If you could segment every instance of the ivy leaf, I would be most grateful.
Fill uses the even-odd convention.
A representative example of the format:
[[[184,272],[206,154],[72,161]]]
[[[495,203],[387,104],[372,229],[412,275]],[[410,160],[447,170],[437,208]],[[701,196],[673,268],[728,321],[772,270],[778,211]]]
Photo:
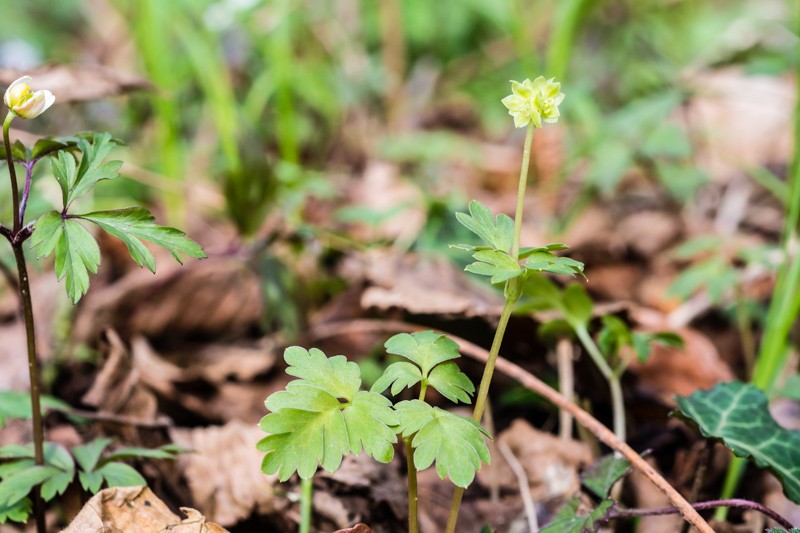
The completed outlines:
[[[152,216],[147,210],[137,207],[116,210],[102,211],[74,216],[95,223],[109,234],[122,240],[126,245],[133,259],[140,267],[145,266],[154,273],[156,268],[154,257],[141,241],[144,240],[165,248],[170,251],[173,256],[178,262],[183,263],[179,251],[195,258],[205,258],[206,256],[200,245],[185,236],[184,232],[174,228],[156,225]]]
[[[359,391],[361,380],[359,367],[342,356],[327,357],[318,349],[305,350],[299,347],[289,347],[283,356],[289,365],[286,373],[301,378],[288,384],[285,391],[276,392],[264,402],[271,412],[261,420],[260,427],[270,435],[260,441],[257,448],[267,453],[262,463],[262,470],[269,475],[278,472],[281,480],[286,481],[296,470],[302,479],[309,479],[316,471],[318,463],[329,472],[335,471],[341,463],[343,456],[349,453],[359,454],[363,450],[378,461],[389,462],[393,456],[393,443],[397,441],[395,432],[391,428],[398,424],[397,416],[391,409],[391,402],[378,393]]]
[[[405,357],[413,363],[401,362],[390,365],[373,385],[370,391],[380,393],[391,385],[392,395],[397,395],[404,387],[411,387],[421,381],[424,387],[431,386],[456,404],[459,400],[465,403],[471,403],[468,394],[474,393],[474,386],[467,376],[460,372],[457,365],[449,361],[460,357],[459,345],[442,334],[428,330],[411,334],[404,333],[393,336],[384,344],[388,353]]]
[[[398,403],[395,407],[400,423],[400,429],[403,437],[407,438],[416,433],[412,441],[415,465],[420,470],[426,469],[435,461],[438,475],[443,479],[448,476],[455,485],[465,488],[470,485],[474,478],[476,470],[481,469],[481,462],[490,463],[490,455],[483,436],[491,438],[487,431],[472,419],[453,414],[438,408],[434,408],[422,401],[413,400]]]
[[[34,226],[34,230],[31,241],[31,247],[36,247],[37,258],[49,256],[55,249],[56,256],[55,267],[58,281],[66,277],[66,291],[75,304],[88,289],[89,283],[88,270],[95,274],[101,261],[99,248],[94,238],[82,225],[72,218],[66,218],[56,211],[50,211],[38,219]]]
[[[631,464],[628,460],[611,454],[600,459],[581,476],[582,484],[601,498],[606,498],[616,482],[629,472]]]
[[[464,213],[456,213],[456,217],[461,224],[481,238],[494,249],[503,252],[508,252],[513,243],[514,231],[514,221],[508,216],[504,214],[500,214],[495,218],[491,210],[476,200],[472,200],[469,205],[470,216]]]
[[[431,372],[428,377],[428,384],[433,387],[452,402],[457,403],[460,401],[467,404],[471,403],[469,396],[475,392],[475,388],[472,382],[465,374],[461,372],[457,364],[453,362],[448,362],[436,366]]]
[[[676,396],[679,409],[672,414],[693,422],[706,437],[721,441],[738,456],[751,458],[757,466],[770,468],[781,481],[786,496],[795,503],[800,503],[800,431],[784,429],[774,420],[769,411],[766,394],[755,386],[734,381],[719,384],[709,391],[698,391],[688,397]]]
[[[603,500],[592,512],[586,515],[577,515],[581,502],[579,498],[573,496],[556,515],[548,526],[540,530],[540,533],[596,533],[599,529],[599,523],[605,521],[611,508],[615,505],[612,500],[608,499]]]
[[[524,271],[517,262],[505,252],[494,250],[488,250],[475,253],[473,257],[479,261],[468,265],[464,270],[480,275],[491,276],[491,283],[500,283],[521,275]]]
[[[32,506],[30,498],[24,498],[12,505],[4,505],[0,504],[0,524],[3,524],[10,520],[16,522],[26,522],[29,516],[32,512]]]
[[[51,169],[57,180],[62,190],[62,198],[65,212],[75,199],[85,195],[91,190],[99,180],[118,178],[118,171],[122,164],[122,161],[113,161],[103,164],[104,160],[114,145],[111,141],[111,135],[107,133],[94,135],[91,143],[83,137],[77,141],[77,146],[83,155],[78,166],[73,155],[65,151],[60,151],[57,158],[51,159]]]

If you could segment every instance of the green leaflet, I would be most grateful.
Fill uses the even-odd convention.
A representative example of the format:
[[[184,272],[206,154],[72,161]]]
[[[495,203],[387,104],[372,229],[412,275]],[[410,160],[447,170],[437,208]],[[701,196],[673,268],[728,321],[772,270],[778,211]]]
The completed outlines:
[[[631,465],[629,461],[611,454],[600,459],[582,474],[581,478],[582,484],[601,498],[607,497],[613,486],[617,481],[629,472]]]
[[[27,498],[24,498],[12,505],[6,505],[0,504],[0,524],[6,523],[7,521],[22,522],[26,522],[32,511],[32,507],[31,500]]]
[[[102,163],[114,145],[110,134],[104,133],[93,136],[91,144],[86,138],[77,139],[77,146],[83,155],[79,164],[77,164],[73,155],[64,150],[58,152],[58,157],[51,160],[51,169],[61,187],[63,204],[66,210],[74,200],[88,193],[98,181],[105,179],[113,179],[119,176],[118,171],[121,166],[122,161],[114,161],[107,163]],[[55,149],[52,145],[49,149]]]
[[[505,252],[494,250],[478,251],[472,256],[479,261],[466,266],[465,270],[480,275],[491,276],[491,283],[500,283],[521,275],[524,271],[517,262]]]
[[[178,262],[182,263],[180,252],[195,258],[205,258],[206,256],[200,245],[185,236],[184,232],[171,227],[161,226],[154,223],[154,218],[147,210],[137,207],[95,212],[75,216],[95,223],[111,235],[120,239],[125,243],[134,261],[140,266],[145,266],[154,273],[156,268],[154,257],[141,241],[147,241],[167,249]]]
[[[318,349],[305,350],[299,347],[289,347],[283,356],[289,365],[286,373],[301,378],[288,384],[286,390],[274,393],[264,402],[271,412],[261,420],[260,427],[270,435],[261,440],[256,447],[266,453],[261,469],[269,475],[278,472],[281,480],[286,481],[296,470],[303,480],[312,477],[319,464],[330,472],[335,471],[347,453],[359,454],[363,450],[378,461],[389,462],[393,456],[393,444],[397,439],[392,427],[397,426],[399,420],[391,408],[391,402],[379,394],[358,390],[361,384],[359,367],[342,356],[327,357]]]
[[[490,463],[490,455],[483,436],[491,438],[487,431],[472,419],[453,414],[438,408],[434,408],[419,400],[399,402],[395,407],[400,423],[400,433],[406,438],[414,435],[411,446],[415,448],[414,461],[418,470],[424,470],[436,461],[436,470],[441,479],[448,476],[455,485],[465,488],[470,485],[474,478],[476,470],[481,469],[481,462]]]
[[[514,221],[508,216],[504,214],[500,214],[495,218],[491,210],[476,200],[472,200],[469,205],[470,216],[464,213],[456,213],[457,220],[468,229],[477,235],[494,249],[499,251],[506,252],[512,247],[514,234]]]
[[[96,273],[101,260],[99,248],[94,238],[77,219],[82,219],[93,222],[111,235],[123,240],[136,263],[155,272],[155,259],[140,239],[148,241],[168,249],[178,261],[182,262],[180,252],[196,258],[206,257],[200,245],[189,239],[178,229],[155,225],[149,212],[141,208],[128,208],[118,210],[102,211],[79,215],[63,215],[55,211],[51,211],[41,216],[35,224],[30,246],[36,249],[37,258],[48,257],[54,250],[56,255],[56,273],[59,280],[66,276],[67,293],[75,304],[87,292],[89,284],[88,272]]]
[[[800,503],[800,431],[791,431],[780,427],[770,414],[766,394],[754,385],[738,382],[720,383],[709,391],[698,391],[688,397],[676,397],[679,410],[672,413],[696,424],[704,436],[720,440],[738,456],[751,458],[759,467],[766,467],[773,471],[781,481],[786,496],[795,503]]]
[[[556,256],[548,251],[535,251],[539,249],[534,249],[527,256],[527,260],[525,264],[526,269],[533,272],[547,272],[568,275],[573,277],[577,274],[587,279],[583,272],[585,264],[567,257]]]
[[[556,515],[548,526],[540,530],[540,533],[596,533],[599,528],[599,522],[603,521],[608,515],[608,513],[613,506],[613,501],[609,499],[605,499],[590,513],[586,515],[577,515],[581,502],[579,498],[573,496]]]
[[[96,274],[100,261],[100,250],[91,234],[79,223],[74,219],[62,217],[60,213],[51,211],[39,218],[34,226],[34,230],[31,240],[31,246],[36,248],[37,258],[49,256],[54,250],[56,254],[55,268],[58,281],[66,277],[66,291],[75,304],[88,289],[89,283],[88,270]]]
[[[457,365],[449,360],[460,357],[458,344],[441,334],[430,331],[424,331],[411,334],[402,333],[394,336],[384,344],[388,353],[403,356],[412,362],[398,362],[388,366],[383,374],[373,385],[371,392],[381,393],[391,385],[391,395],[397,395],[404,388],[413,386],[420,382],[425,386],[431,386],[453,402],[470,403],[469,394],[474,393],[474,386],[467,376],[461,373]]]

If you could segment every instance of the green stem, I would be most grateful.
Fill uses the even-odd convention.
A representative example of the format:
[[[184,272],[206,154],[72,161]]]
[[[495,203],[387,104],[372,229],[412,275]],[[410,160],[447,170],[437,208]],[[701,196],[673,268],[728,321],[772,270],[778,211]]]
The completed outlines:
[[[412,442],[413,435],[403,439],[406,447],[408,472],[408,487],[409,509],[409,533],[419,533],[418,518],[418,504],[417,481],[417,471],[414,462]]]
[[[573,324],[572,326],[577,336],[589,355],[609,384],[611,394],[613,413],[613,421],[614,433],[622,442],[626,442],[626,426],[624,402],[620,380],[620,375],[612,370],[608,364],[594,341],[583,324]]]
[[[18,215],[19,211],[19,197],[17,179],[11,149],[9,132],[10,124],[15,116],[10,110],[4,122],[3,131],[4,144],[9,171],[12,195],[12,199],[13,233],[16,235],[19,231],[21,226],[21,222]]]
[[[301,480],[300,514],[300,518],[299,533],[310,533],[311,527],[312,500],[313,496],[313,477]]]
[[[473,418],[480,423],[486,404],[489,389],[495,366],[506,328],[516,303],[521,295],[521,285],[516,278],[509,281],[507,296],[489,354],[480,385],[474,408]],[[518,188],[518,195],[514,221],[515,225],[511,256],[518,261],[520,245],[520,238],[524,205],[524,197],[526,189],[534,124],[530,122],[527,128]],[[464,488],[456,487],[451,504],[445,533],[454,533],[461,501],[464,493]]]
[[[21,240],[18,239],[21,226],[21,221],[19,217],[19,200],[15,169],[11,152],[9,133],[10,124],[14,117],[13,113],[9,112],[4,122],[3,133],[4,143],[11,182],[13,211],[13,231],[14,237],[11,242],[18,269],[20,300],[26,331],[31,394],[32,417],[34,441],[34,457],[36,465],[44,465],[43,445],[44,439],[43,422],[40,401],[40,384],[39,371],[36,351],[34,321],[28,274]],[[39,491],[34,488],[33,493],[37,533],[45,533],[46,529],[45,525],[44,508]]]

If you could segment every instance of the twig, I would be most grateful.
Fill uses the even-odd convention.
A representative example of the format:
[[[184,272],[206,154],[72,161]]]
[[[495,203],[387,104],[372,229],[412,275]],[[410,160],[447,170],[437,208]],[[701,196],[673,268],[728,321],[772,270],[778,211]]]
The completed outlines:
[[[573,346],[571,340],[567,338],[559,339],[556,347],[558,367],[559,387],[561,394],[571,400],[574,396],[574,379],[573,356]],[[560,422],[559,435],[562,440],[567,441],[572,439],[572,432],[573,416],[567,411],[560,408]]]
[[[613,450],[617,451],[655,484],[679,510],[683,517],[693,525],[702,533],[715,533],[708,524],[697,512],[660,474],[629,446],[617,438],[614,433],[585,411],[530,373],[513,363],[498,356],[495,367],[508,376],[515,379],[527,388],[543,396],[556,406],[569,412],[582,424]],[[387,331],[416,332],[426,328],[400,321],[377,321],[364,319],[326,324],[312,328],[312,337],[321,338],[343,334],[354,331]],[[449,334],[449,338],[460,344],[462,353],[485,363],[489,354],[487,350],[470,342]]]
[[[496,446],[509,465],[512,471],[517,478],[528,522],[530,533],[537,533],[539,529],[536,511],[530,492],[530,488],[526,472],[513,453],[504,442],[498,442]]]
[[[692,504],[692,507],[697,510],[701,510],[714,509],[720,507],[747,509],[755,510],[772,519],[782,527],[790,531],[794,526],[785,518],[780,515],[776,512],[756,502],[739,499],[727,499],[725,500],[716,500]],[[629,509],[610,512],[602,521],[608,521],[619,518],[666,515],[679,513],[681,511],[673,506],[669,508],[649,509]]]

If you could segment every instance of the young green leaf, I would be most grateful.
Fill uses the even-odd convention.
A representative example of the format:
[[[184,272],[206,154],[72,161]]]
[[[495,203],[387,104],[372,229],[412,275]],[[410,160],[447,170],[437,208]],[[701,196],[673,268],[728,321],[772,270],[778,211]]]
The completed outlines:
[[[609,499],[605,499],[592,511],[588,514],[584,515],[578,515],[578,513],[581,502],[579,498],[573,496],[556,515],[548,526],[540,530],[540,533],[595,533],[599,530],[600,522],[605,521],[610,510],[614,505],[613,501]]]
[[[0,504],[0,524],[4,524],[8,521],[21,522],[26,522],[32,511],[32,506],[30,498],[24,498],[12,505],[6,505]]]
[[[38,466],[34,465],[4,477],[0,485],[0,506],[12,506],[27,496],[34,487],[44,482],[51,477],[62,472],[59,468],[51,466]]]
[[[560,243],[552,243],[541,247],[525,247],[520,249],[519,258],[520,260],[528,258],[532,255],[536,253],[557,251],[567,249],[570,247],[566,244]]]
[[[508,216],[504,214],[500,214],[495,218],[491,210],[476,200],[472,200],[469,205],[470,216],[464,213],[455,213],[459,222],[482,239],[494,249],[503,252],[508,252],[513,243],[514,231],[514,221]]]
[[[81,469],[87,472],[93,472],[97,466],[101,455],[106,448],[112,441],[110,438],[98,438],[84,445],[73,447],[72,451]]]
[[[82,225],[72,218],[67,218],[55,211],[50,211],[38,219],[34,226],[34,230],[31,240],[31,246],[36,248],[37,258],[49,256],[55,249],[56,256],[55,267],[58,281],[66,276],[66,288],[69,296],[75,304],[88,289],[89,284],[88,271],[96,274],[101,261],[99,248],[94,238]]]
[[[93,222],[111,235],[120,239],[125,243],[134,261],[140,266],[145,266],[154,273],[156,268],[154,257],[140,240],[144,240],[165,248],[170,251],[177,261],[182,262],[180,252],[195,258],[205,258],[206,256],[200,245],[185,236],[184,232],[174,228],[156,225],[154,219],[146,209],[135,207],[124,209],[94,212],[75,216],[79,218]]]
[[[146,480],[132,467],[123,463],[117,462],[112,462],[103,465],[92,474],[102,476],[108,487],[116,487],[137,486],[146,485]]]
[[[472,256],[479,261],[466,266],[465,270],[480,275],[491,276],[491,283],[500,283],[516,277],[522,274],[524,270],[518,263],[505,252],[496,250],[478,251]]]
[[[487,431],[471,418],[459,416],[431,406],[420,400],[399,402],[395,407],[400,423],[400,431],[403,437],[407,438],[416,433],[412,441],[414,452],[414,461],[418,470],[424,470],[436,461],[436,470],[441,479],[448,476],[455,485],[465,488],[470,485],[474,478],[476,470],[480,470],[481,462],[490,463],[490,455],[483,436],[491,438]]]
[[[31,419],[32,413],[30,394],[26,392],[12,391],[0,391],[0,428],[4,427],[7,418]],[[69,405],[62,401],[51,396],[43,395],[40,399],[43,415],[49,408],[64,409],[69,409]]]
[[[61,187],[64,210],[65,212],[74,200],[88,193],[99,180],[118,178],[118,171],[122,164],[121,160],[102,164],[113,146],[110,134],[105,133],[94,136],[92,144],[86,139],[79,139],[76,144],[83,155],[78,166],[73,155],[65,151],[60,151],[57,158],[51,159],[51,169]]]
[[[390,365],[373,385],[370,391],[380,393],[391,385],[391,393],[396,396],[403,388],[412,386],[421,381],[425,387],[432,386],[453,402],[471,403],[468,395],[474,392],[474,386],[467,376],[460,372],[456,364],[448,361],[460,357],[458,344],[441,334],[430,331],[424,331],[411,334],[404,333],[393,336],[384,344],[388,353],[405,357],[414,363],[400,362]]]
[[[581,478],[583,485],[595,493],[598,497],[603,498],[607,497],[615,483],[630,471],[631,463],[625,459],[612,454],[604,457],[599,460],[582,474]]]
[[[768,401],[765,393],[753,385],[739,382],[720,383],[709,391],[698,391],[688,397],[676,397],[679,409],[672,414],[694,423],[706,437],[720,440],[739,457],[749,457],[760,467],[768,467],[780,479],[786,496],[795,503],[800,503],[800,431],[783,429],[772,417],[768,408]]]
[[[525,264],[526,269],[533,272],[547,272],[568,275],[573,277],[577,274],[587,279],[583,272],[584,268],[584,264],[568,257],[560,257],[546,251],[536,251],[537,248],[527,254],[527,260]]]
[[[563,292],[563,305],[565,318],[574,325],[577,324],[587,325],[592,318],[593,304],[585,289],[576,282],[567,286]]]
[[[335,471],[347,453],[359,454],[363,450],[378,461],[389,462],[393,456],[393,444],[396,440],[396,434],[391,428],[398,424],[397,416],[391,409],[391,402],[379,394],[359,390],[361,383],[359,367],[342,356],[327,357],[318,349],[305,350],[297,346],[286,349],[284,357],[289,366],[286,373],[301,378],[288,384],[286,390],[274,393],[264,402],[271,412],[261,420],[260,427],[270,435],[260,441],[257,448],[266,453],[261,469],[269,475],[278,472],[281,480],[286,481],[296,470],[303,480],[312,477],[319,464],[330,472]]]

